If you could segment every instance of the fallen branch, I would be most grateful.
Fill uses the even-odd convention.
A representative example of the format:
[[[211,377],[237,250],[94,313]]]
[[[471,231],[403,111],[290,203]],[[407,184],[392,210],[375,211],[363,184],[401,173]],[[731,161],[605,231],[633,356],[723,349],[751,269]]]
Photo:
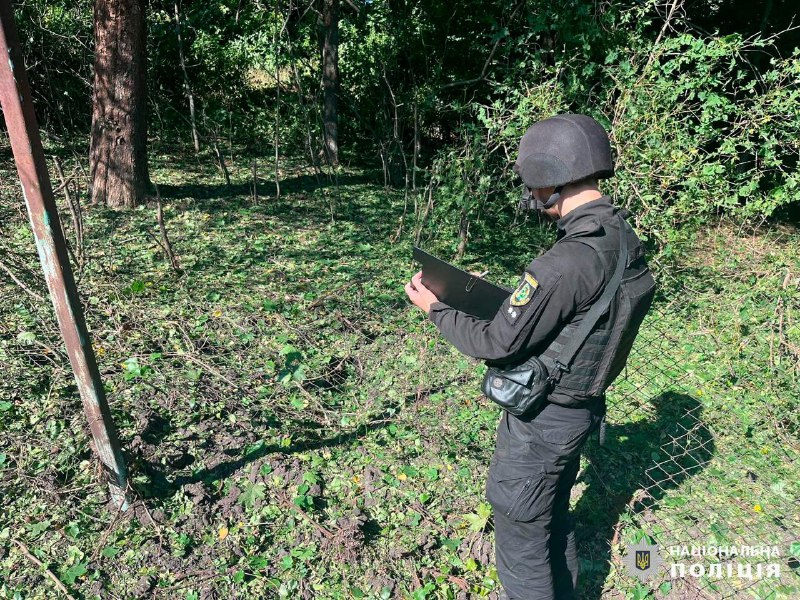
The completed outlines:
[[[222,173],[225,180],[226,185],[229,186],[231,185],[231,181],[229,172],[226,165],[224,158],[219,148],[217,141],[216,134],[212,143],[212,148],[214,152],[220,169]]]
[[[252,200],[253,204],[258,204],[258,182],[257,167],[257,163],[256,159],[253,159],[252,164],[252,175],[253,181],[252,196]]]
[[[237,384],[226,377],[218,370],[209,364],[187,353],[168,353],[164,356],[171,357],[180,357],[195,363],[202,367],[240,392],[244,393],[244,390]]]
[[[296,511],[323,535],[328,538],[332,538],[335,534],[331,531],[313,519],[299,506],[285,499],[284,498],[283,504],[288,508]]]
[[[0,259],[0,267],[21,289],[27,293],[33,298],[39,302],[43,303],[45,302],[44,298],[26,286],[22,281],[18,279],[10,268]]]
[[[328,298],[339,295],[344,290],[354,285],[361,286],[367,279],[358,279],[360,280],[350,281],[343,284],[331,291],[322,295],[313,302],[307,307],[307,310],[314,309],[318,307],[325,302]]]
[[[53,581],[56,586],[65,596],[71,600],[76,600],[69,592],[65,586],[49,568],[32,554],[27,546],[22,542],[16,539],[11,539],[20,549],[25,556],[32,562],[40,568],[42,568],[47,576]]]
[[[218,577],[224,577],[232,574],[239,568],[236,566],[231,566],[223,572],[210,573],[211,569],[204,569],[196,571],[190,571],[177,574],[174,584],[164,587],[156,587],[152,593],[156,595],[161,592],[175,590],[190,584],[197,583]],[[191,581],[184,581],[191,578]]]

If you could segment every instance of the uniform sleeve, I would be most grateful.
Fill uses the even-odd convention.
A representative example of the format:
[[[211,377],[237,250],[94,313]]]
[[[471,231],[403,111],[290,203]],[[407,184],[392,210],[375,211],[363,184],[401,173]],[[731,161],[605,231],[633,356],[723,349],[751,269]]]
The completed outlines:
[[[534,341],[529,334],[534,331],[544,339],[559,323],[561,311],[559,306],[563,292],[561,272],[545,264],[537,265],[535,260],[523,274],[517,288],[503,303],[493,320],[483,320],[453,308],[441,302],[433,303],[429,314],[430,318],[444,336],[462,353],[476,358],[495,361],[512,358]]]
[[[540,345],[572,318],[579,306],[583,304],[602,287],[602,268],[594,252],[583,246],[591,255],[555,257],[543,255],[532,262],[523,273],[518,286],[503,303],[493,320],[483,320],[453,308],[442,302],[433,303],[429,317],[445,338],[464,354],[480,359],[502,362],[509,362]],[[566,277],[555,264],[565,264]],[[576,263],[565,261],[579,259],[580,270],[574,268]],[[593,274],[588,281],[585,274]]]

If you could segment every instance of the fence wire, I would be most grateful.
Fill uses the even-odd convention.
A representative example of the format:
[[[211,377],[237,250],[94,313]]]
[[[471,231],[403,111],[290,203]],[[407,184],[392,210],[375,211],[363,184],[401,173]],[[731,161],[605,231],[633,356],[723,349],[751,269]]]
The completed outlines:
[[[629,482],[630,495],[612,535],[604,540],[611,545],[612,572],[601,597],[621,597],[639,584],[626,564],[625,557],[634,544],[655,544],[664,563],[652,577],[643,582],[660,599],[752,598],[771,599],[800,597],[800,565],[795,555],[800,535],[797,498],[785,490],[781,465],[791,465],[798,460],[797,446],[774,430],[770,447],[757,448],[752,436],[753,427],[779,425],[765,416],[761,423],[743,424],[730,408],[740,398],[725,377],[712,374],[719,369],[703,369],[703,362],[690,361],[686,345],[689,312],[676,297],[658,300],[644,323],[626,369],[608,393],[609,443],[590,450],[589,476],[609,480],[612,492],[615,475],[606,463],[622,456],[633,482]],[[692,332],[692,346],[715,347],[710,332]],[[774,471],[767,455],[776,456]]]

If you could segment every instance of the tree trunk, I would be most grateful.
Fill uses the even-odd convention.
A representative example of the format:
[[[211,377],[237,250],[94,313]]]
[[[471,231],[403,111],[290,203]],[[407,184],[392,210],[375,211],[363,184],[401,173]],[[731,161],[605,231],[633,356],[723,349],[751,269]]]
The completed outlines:
[[[466,208],[462,208],[460,213],[459,232],[459,241],[456,254],[456,259],[463,259],[467,247],[470,221],[469,223],[468,213]]]
[[[328,163],[332,166],[338,166],[338,119],[337,102],[339,78],[338,61],[338,38],[339,0],[323,0],[322,75],[322,81],[324,93],[324,108],[323,113],[325,150]]]
[[[145,15],[147,0],[94,0],[95,51],[93,104],[90,159],[91,202],[117,208],[131,208],[142,202],[147,192],[149,181],[147,158],[146,28]]]

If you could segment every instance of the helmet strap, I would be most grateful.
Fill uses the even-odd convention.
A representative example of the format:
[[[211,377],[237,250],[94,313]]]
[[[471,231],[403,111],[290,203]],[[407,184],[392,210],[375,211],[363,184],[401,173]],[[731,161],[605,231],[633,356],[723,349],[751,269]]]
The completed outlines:
[[[551,208],[553,206],[560,200],[560,194],[564,186],[559,186],[554,189],[554,193],[544,202],[538,200],[532,192],[525,186],[519,205],[522,210],[533,210],[540,211]]]
[[[560,199],[561,190],[562,192],[564,186],[559,186],[555,188],[554,192],[542,205],[543,209],[548,209],[555,205]]]

